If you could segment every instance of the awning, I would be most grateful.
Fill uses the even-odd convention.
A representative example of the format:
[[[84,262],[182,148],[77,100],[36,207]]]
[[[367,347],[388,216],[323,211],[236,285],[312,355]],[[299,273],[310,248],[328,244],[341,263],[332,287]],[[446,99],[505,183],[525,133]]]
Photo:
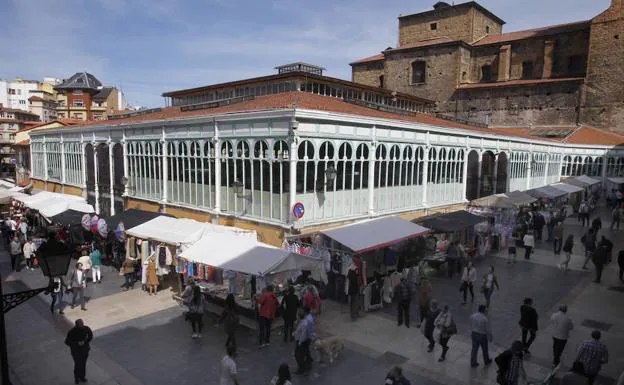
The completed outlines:
[[[514,208],[518,205],[510,198],[504,194],[496,194],[476,199],[471,201],[469,205],[476,206],[484,207],[503,208]]]
[[[81,225],[82,217],[86,214],[83,212],[70,209],[58,214],[53,216],[49,218],[52,223],[61,224],[59,225],[66,226],[77,225]]]
[[[557,198],[563,196],[567,194],[566,192],[548,185],[537,188],[525,191],[528,194],[536,198],[545,198],[552,199]]]
[[[609,181],[616,184],[624,184],[624,178],[620,177],[611,177],[613,178],[608,178],[608,182]]]
[[[36,203],[31,204],[31,208],[38,210],[41,215],[48,219],[54,216],[69,210],[73,210],[88,214],[95,212],[94,208],[89,204],[72,200],[67,200],[63,198],[53,198],[35,202]]]
[[[356,253],[362,253],[398,243],[404,240],[422,235],[428,233],[429,229],[405,220],[396,216],[392,216],[360,222],[332,229],[321,231],[322,234],[338,242]]]
[[[567,193],[575,193],[584,191],[584,189],[575,185],[570,184],[566,183],[556,183],[549,185],[554,188],[558,189]]]
[[[257,236],[255,232],[242,230],[234,228],[228,228],[227,232],[212,232],[208,230],[201,239],[180,254],[182,258],[214,267],[252,275],[268,275],[286,271],[313,270],[324,268],[323,261],[318,258],[300,255],[286,250],[277,248],[257,241]]]
[[[537,199],[530,195],[524,192],[520,191],[511,191],[504,194],[507,196],[517,205],[519,206],[523,206],[528,205],[536,201],[537,201]]]
[[[129,209],[105,219],[110,230],[115,230],[119,224],[119,223],[123,222],[124,228],[129,229],[140,225],[151,220],[160,216],[173,217],[170,215],[156,212],[152,212],[135,209]]]
[[[252,233],[253,237],[257,238],[256,232],[252,230],[244,230],[233,227],[217,225],[206,223],[184,218],[177,218],[165,216],[159,216],[153,219],[135,227],[130,228],[125,230],[127,235],[143,239],[148,239],[174,245],[192,245],[198,241],[204,236],[211,233]],[[212,253],[211,249],[204,249],[202,253]],[[234,247],[237,245],[225,245],[229,247]]]
[[[593,178],[590,177],[585,175],[582,175],[575,178],[575,179],[584,183],[586,183],[591,186],[597,184],[601,183],[601,180]]]
[[[21,194],[21,191],[23,191],[22,187],[16,186],[18,187],[5,188],[0,191],[0,204],[5,204],[9,203],[10,199],[15,195],[20,196],[17,194]]]
[[[417,219],[414,222],[418,223],[429,229],[441,232],[450,232],[459,231],[487,220],[486,218],[470,213],[464,210],[460,210],[458,211]]]
[[[19,200],[27,207],[35,208],[31,205],[36,205],[37,203],[45,200],[54,199],[61,199],[69,201],[85,202],[84,198],[72,195],[42,191],[32,195],[28,195],[24,194],[18,195],[14,195],[13,198]]]

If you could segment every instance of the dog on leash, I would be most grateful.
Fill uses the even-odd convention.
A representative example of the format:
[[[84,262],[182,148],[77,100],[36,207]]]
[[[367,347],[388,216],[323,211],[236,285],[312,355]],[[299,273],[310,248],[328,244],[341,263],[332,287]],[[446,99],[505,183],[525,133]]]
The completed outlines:
[[[314,348],[319,352],[319,358],[320,362],[333,363],[334,361],[342,351],[344,348],[344,344],[339,337],[334,336],[323,339],[317,339],[314,343]]]

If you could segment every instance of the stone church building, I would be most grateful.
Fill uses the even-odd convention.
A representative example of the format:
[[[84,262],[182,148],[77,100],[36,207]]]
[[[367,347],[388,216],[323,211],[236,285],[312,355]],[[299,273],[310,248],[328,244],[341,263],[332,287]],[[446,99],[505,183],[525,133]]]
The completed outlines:
[[[622,64],[624,60],[624,0],[612,0],[610,7],[592,19],[528,30],[503,33],[504,21],[474,1],[453,5],[440,1],[429,11],[399,17],[399,38],[397,47],[388,47],[380,53],[351,63],[353,81],[402,93],[435,100],[437,114],[493,127],[555,127],[572,128],[582,125],[589,125],[611,131],[624,131],[624,75]]]

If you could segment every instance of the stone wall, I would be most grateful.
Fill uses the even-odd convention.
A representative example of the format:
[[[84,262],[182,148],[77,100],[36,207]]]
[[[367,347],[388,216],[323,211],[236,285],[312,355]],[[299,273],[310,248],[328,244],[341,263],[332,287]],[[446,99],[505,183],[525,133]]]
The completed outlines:
[[[423,49],[388,53],[385,62],[385,88],[418,96],[438,101],[446,101],[452,96],[459,80],[459,64],[460,56],[459,45],[451,46],[427,48]],[[411,64],[418,60],[426,61],[426,77],[424,83],[412,84],[411,73]]]
[[[405,46],[426,40],[445,37],[454,40],[472,41],[472,13],[470,8],[466,7],[454,7],[419,15],[399,18],[399,47]],[[436,23],[438,27],[434,30],[431,29],[431,23]]]
[[[377,87],[381,86],[380,85],[380,76],[384,74],[384,61],[379,61],[377,62],[354,64],[352,66],[352,81],[356,83]]]
[[[450,115],[454,115],[458,118],[489,124],[491,126],[515,126],[520,127],[554,125],[575,125],[578,118],[578,109],[582,87],[582,82],[577,83],[555,84],[541,84],[537,86],[521,87],[493,87],[478,89],[458,90],[449,102],[439,104],[439,109]]]
[[[624,63],[624,4],[619,0],[613,0],[611,7],[592,21],[590,37],[590,50],[587,74],[586,90],[583,101],[582,118],[585,123],[609,130],[624,131],[624,76],[622,76],[622,63]]]

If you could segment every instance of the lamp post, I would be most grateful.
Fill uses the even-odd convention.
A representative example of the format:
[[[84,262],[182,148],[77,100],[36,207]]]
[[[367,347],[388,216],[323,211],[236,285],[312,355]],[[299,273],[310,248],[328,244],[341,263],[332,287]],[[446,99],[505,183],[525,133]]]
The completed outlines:
[[[0,364],[2,385],[10,385],[6,334],[5,323],[5,313],[43,292],[49,293],[53,288],[53,277],[66,276],[71,259],[70,249],[67,245],[53,238],[42,244],[38,251],[41,261],[40,265],[43,275],[48,278],[48,285],[35,289],[4,294],[2,287],[2,278],[0,275],[0,295],[2,298],[2,312],[0,315]]]

